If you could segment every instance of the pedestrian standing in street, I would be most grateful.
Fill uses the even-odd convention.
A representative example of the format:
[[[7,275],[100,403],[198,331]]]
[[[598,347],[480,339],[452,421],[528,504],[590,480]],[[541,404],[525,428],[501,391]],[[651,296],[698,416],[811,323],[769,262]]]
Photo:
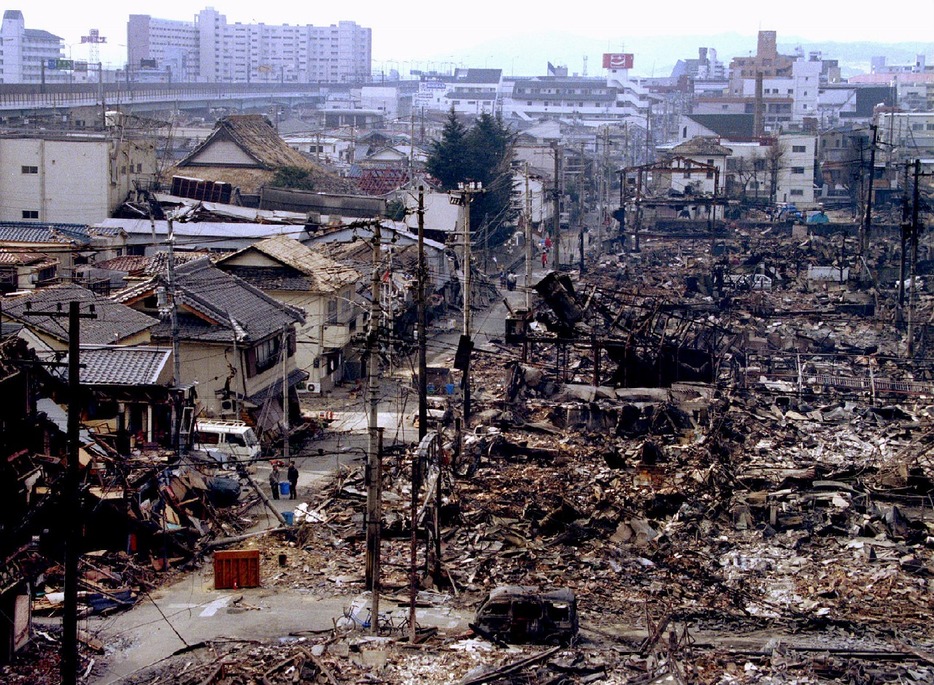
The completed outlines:
[[[299,474],[294,461],[291,461],[287,473],[288,480],[290,485],[290,490],[289,499],[297,499],[297,485]]]
[[[273,499],[280,500],[280,473],[277,465],[274,465],[271,473],[269,477],[269,482],[271,489]]]

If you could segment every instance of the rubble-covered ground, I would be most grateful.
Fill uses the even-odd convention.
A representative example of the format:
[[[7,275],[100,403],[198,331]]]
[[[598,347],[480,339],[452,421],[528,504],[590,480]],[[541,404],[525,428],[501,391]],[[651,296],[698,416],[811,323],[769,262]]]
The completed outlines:
[[[468,631],[426,631],[411,645],[404,629],[375,636],[344,628],[274,644],[213,643],[175,658],[132,680],[138,683],[655,683],[934,683],[934,591],[934,432],[931,369],[923,359],[906,359],[906,326],[896,324],[896,295],[880,287],[807,281],[807,264],[826,265],[840,249],[828,241],[739,235],[743,256],[710,260],[709,243],[685,245],[646,240],[638,261],[609,259],[553,298],[538,298],[528,357],[521,359],[521,345],[497,341],[473,356],[476,415],[460,452],[447,428],[449,451],[442,455],[441,564],[435,578],[425,573],[430,545],[420,530],[418,543],[419,601],[470,614],[489,590],[502,584],[573,589],[578,598],[582,631],[571,645],[498,646]],[[307,505],[292,531],[246,540],[239,546],[261,548],[267,588],[303,587],[322,597],[362,591],[364,484],[362,471],[343,471]],[[383,472],[382,606],[404,606],[410,583],[411,454],[386,457]],[[724,287],[730,274],[770,273],[772,290],[753,291]],[[927,296],[917,295],[918,311],[928,311]]]

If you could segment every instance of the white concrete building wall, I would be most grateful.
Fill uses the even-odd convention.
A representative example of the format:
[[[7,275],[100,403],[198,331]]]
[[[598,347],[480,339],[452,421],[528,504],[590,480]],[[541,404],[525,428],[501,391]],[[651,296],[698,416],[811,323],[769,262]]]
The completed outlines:
[[[325,81],[335,82],[364,81],[370,74],[372,33],[370,29],[362,27],[351,21],[344,21],[327,27],[229,23],[225,15],[210,7],[197,13],[195,22],[178,22],[152,18],[145,15],[132,15],[128,28],[128,54],[136,67],[140,56],[178,62],[183,54],[190,79],[205,82],[292,82]]]
[[[0,52],[2,67],[0,71],[0,83],[39,83],[43,80],[47,83],[65,83],[71,80],[71,71],[47,69],[48,60],[62,59],[63,55],[63,40],[57,36],[42,30],[26,30],[22,12],[18,10],[6,10],[3,15],[3,20],[0,26]]]
[[[2,83],[20,83],[23,79],[23,54],[24,44],[23,37],[25,29],[22,13],[17,11],[8,11],[4,13],[0,34],[0,47],[3,51],[2,78]]]
[[[709,171],[697,169],[671,172],[671,188],[683,193],[689,186],[694,194],[714,194],[715,184],[719,184],[716,189],[719,196],[724,192],[726,156],[713,156],[691,155],[685,157],[700,164],[714,167],[718,171]]]
[[[799,59],[793,65],[793,95],[794,99],[793,112],[793,121],[800,122],[805,118],[819,117],[819,90],[822,61]]]
[[[9,173],[0,174],[0,221],[35,221],[51,223],[80,223],[93,224],[108,218],[119,202],[125,199],[135,180],[150,176],[155,172],[156,158],[153,146],[125,142],[112,151],[113,142],[106,140],[45,140],[37,138],[0,139],[0,160]]]
[[[776,201],[793,203],[800,209],[816,208],[814,189],[814,169],[817,140],[816,136],[808,134],[786,134],[778,137],[778,143],[780,151],[777,194]]]
[[[399,117],[399,104],[400,96],[398,87],[388,86],[363,86],[361,89],[361,105],[362,109],[366,109],[377,110],[383,113],[389,119],[395,119]]]

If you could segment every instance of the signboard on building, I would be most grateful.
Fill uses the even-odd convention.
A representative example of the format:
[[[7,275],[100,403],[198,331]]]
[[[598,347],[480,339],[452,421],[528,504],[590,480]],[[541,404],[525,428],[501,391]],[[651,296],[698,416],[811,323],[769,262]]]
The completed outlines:
[[[72,70],[74,67],[74,63],[72,60],[51,58],[46,61],[46,68],[50,70]]]
[[[608,69],[631,69],[633,66],[633,53],[603,53],[603,68]]]

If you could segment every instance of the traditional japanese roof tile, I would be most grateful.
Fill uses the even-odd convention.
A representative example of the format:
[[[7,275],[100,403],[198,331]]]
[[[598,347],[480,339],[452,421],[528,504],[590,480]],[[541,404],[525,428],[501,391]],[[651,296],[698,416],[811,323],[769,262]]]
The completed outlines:
[[[191,153],[177,165],[181,167],[202,164],[199,160],[206,150],[222,142],[232,142],[254,162],[248,166],[272,169],[288,166],[309,167],[309,163],[299,152],[290,147],[279,135],[266,117],[259,115],[232,115],[219,120],[211,134]],[[209,166],[223,166],[222,162],[212,161]],[[236,162],[232,166],[244,166],[243,162]]]
[[[238,340],[249,341],[263,340],[304,319],[303,311],[278,301],[245,281],[219,269],[206,257],[175,267],[175,284],[178,300],[178,322],[181,340],[228,343],[235,335]],[[114,300],[132,305],[156,294],[160,288],[167,288],[167,274],[159,274],[139,284],[130,287],[114,295]],[[171,336],[170,324],[164,320],[152,330],[153,340],[168,340]]]
[[[166,178],[178,174],[178,169],[185,169],[185,173],[191,173],[191,167],[197,167],[197,175],[200,179],[229,183],[244,192],[253,193],[272,181],[274,170],[285,167],[297,167],[307,170],[317,192],[327,192],[350,193],[356,190],[350,182],[320,168],[290,146],[282,139],[268,120],[263,115],[231,115],[218,121],[213,131],[197,148],[166,173]]]
[[[68,340],[68,317],[40,316],[40,312],[58,313],[60,307],[62,312],[68,312],[68,303],[74,301],[79,302],[82,313],[87,313],[90,305],[94,305],[96,318],[82,318],[79,329],[81,345],[96,345],[111,344],[125,340],[155,326],[160,322],[156,319],[77,285],[63,284],[35,290],[25,294],[4,299],[3,310],[5,314],[21,322],[28,328],[33,328],[63,342]],[[27,315],[27,310],[35,313]]]
[[[167,348],[106,346],[94,348],[83,348],[80,352],[80,384],[85,385],[116,385],[133,386],[160,385],[170,379],[159,379],[165,372],[167,363],[171,357],[171,350]]]
[[[251,246],[218,260],[218,265],[223,269],[240,277],[259,288],[266,290],[297,290],[321,293],[331,293],[359,280],[362,276],[359,272],[290,237],[281,235],[259,241]],[[251,251],[257,251],[280,263],[285,269],[270,267],[246,267],[234,263],[242,256]]]
[[[53,265],[59,263],[58,258],[52,258],[42,253],[36,252],[17,252],[0,249],[0,264],[19,266],[25,266],[32,265],[36,266],[49,265]]]
[[[0,243],[76,243],[82,245],[89,243],[91,238],[87,225],[77,224],[41,224],[21,222],[0,222]]]

